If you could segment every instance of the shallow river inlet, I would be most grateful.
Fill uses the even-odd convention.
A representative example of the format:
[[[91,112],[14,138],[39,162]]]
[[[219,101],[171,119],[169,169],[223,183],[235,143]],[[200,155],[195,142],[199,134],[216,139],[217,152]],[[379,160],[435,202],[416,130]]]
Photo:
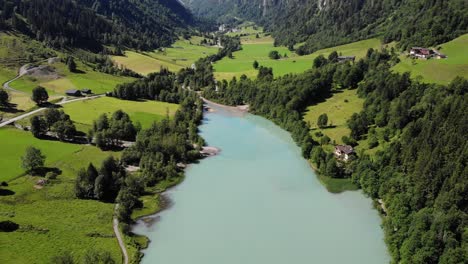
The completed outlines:
[[[380,226],[381,220],[369,199],[359,192],[330,193],[322,186],[288,133],[267,120],[253,115],[241,116],[215,107],[215,112],[206,114],[204,124],[200,127],[202,135],[211,146],[219,147],[222,151],[218,156],[205,159],[187,169],[185,181],[167,193],[173,206],[157,215],[160,220],[149,226],[140,221],[134,228],[134,232],[148,236],[151,241],[148,249],[144,251],[143,263],[185,264],[230,264],[339,263],[374,264],[389,263],[390,259],[383,238],[383,232]]]

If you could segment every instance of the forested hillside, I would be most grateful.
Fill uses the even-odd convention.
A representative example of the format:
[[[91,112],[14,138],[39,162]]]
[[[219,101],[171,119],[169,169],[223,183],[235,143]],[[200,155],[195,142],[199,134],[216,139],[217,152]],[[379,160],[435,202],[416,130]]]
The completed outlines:
[[[468,31],[468,3],[464,0],[436,1],[408,0],[384,0],[380,1],[362,0],[265,0],[243,0],[239,1],[229,0],[185,0],[197,16],[212,16],[226,22],[226,17],[239,17],[257,22],[273,33],[276,41],[280,44],[290,46],[294,44],[305,42],[299,50],[298,53],[310,53],[320,48],[329,47],[377,36],[383,36],[385,42],[400,41],[399,46],[404,49],[410,46],[430,46],[448,41]]]
[[[0,30],[16,30],[42,41],[49,45],[57,48],[74,47],[86,48],[95,51],[101,50],[103,45],[109,45],[146,50],[169,45],[177,39],[177,35],[185,31],[192,22],[192,15],[178,1],[159,0],[149,1],[139,0],[135,1],[125,0],[27,0],[23,1],[11,0],[0,0]]]

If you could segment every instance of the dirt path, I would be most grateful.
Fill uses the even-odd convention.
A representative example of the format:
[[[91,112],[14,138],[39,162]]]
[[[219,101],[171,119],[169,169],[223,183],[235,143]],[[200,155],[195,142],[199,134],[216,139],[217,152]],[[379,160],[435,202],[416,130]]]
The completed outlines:
[[[47,109],[46,107],[41,107],[43,108],[40,108],[30,112],[24,114],[10,119],[6,121],[0,123],[0,128],[30,116]],[[74,102],[86,100],[91,100],[99,98],[104,96],[106,95],[95,95],[97,96],[86,97],[69,100],[63,100],[56,104],[58,105],[62,105]]]
[[[119,224],[118,220],[116,216],[114,216],[113,221],[113,226],[114,232],[116,236],[120,247],[124,258],[124,264],[128,264],[129,263],[129,259],[127,250],[123,241],[119,228]],[[115,209],[116,212],[118,210],[119,204],[116,204]]]
[[[25,92],[21,91],[15,89],[10,86],[11,83],[17,80],[28,73],[31,68],[32,67],[28,67],[32,64],[30,63],[24,65],[19,68],[18,73],[16,77],[4,83],[3,86],[4,89],[9,90],[20,93],[26,94]],[[46,59],[44,60],[38,62],[40,63],[50,60],[48,59]],[[49,58],[52,59],[57,58],[55,57],[53,58]]]

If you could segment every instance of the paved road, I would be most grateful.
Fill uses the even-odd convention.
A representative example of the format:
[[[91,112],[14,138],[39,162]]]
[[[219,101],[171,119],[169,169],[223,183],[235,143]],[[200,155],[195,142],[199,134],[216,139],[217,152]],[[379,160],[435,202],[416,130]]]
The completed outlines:
[[[117,218],[118,217],[114,216],[113,221],[113,226],[114,232],[116,236],[120,247],[124,258],[124,264],[128,264],[129,263],[129,259],[127,250],[124,243],[118,226],[119,223]],[[116,212],[118,210],[119,204],[116,204],[115,209]]]
[[[46,107],[42,107],[42,108],[37,109],[19,116],[13,118],[6,121],[0,123],[0,128],[10,124],[27,117],[33,115],[46,109],[48,109]],[[86,100],[90,100],[98,98],[105,96],[106,95],[95,95],[97,96],[85,97],[69,100],[63,100],[60,102],[56,104],[58,105],[62,105],[74,102]]]

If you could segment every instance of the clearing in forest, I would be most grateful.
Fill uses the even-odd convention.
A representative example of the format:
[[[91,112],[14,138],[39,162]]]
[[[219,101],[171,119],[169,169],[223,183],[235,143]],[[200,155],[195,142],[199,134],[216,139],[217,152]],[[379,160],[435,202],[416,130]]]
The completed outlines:
[[[448,56],[446,59],[431,59],[427,60],[415,59],[410,58],[405,55],[400,56],[401,62],[393,68],[396,72],[410,72],[412,76],[420,78],[424,82],[431,83],[448,84],[457,76],[468,78],[468,33],[444,44],[437,46],[436,48],[441,47],[440,52]]]
[[[243,42],[242,46],[242,50],[233,53],[233,58],[225,58],[219,61],[214,64],[215,76],[218,79],[225,79],[230,80],[233,76],[238,78],[243,74],[252,78],[257,77],[257,70],[253,68],[253,62],[257,60],[260,66],[269,67],[273,67],[273,72],[276,77],[285,75],[291,73],[301,73],[312,68],[313,60],[320,55],[328,56],[331,52],[336,51],[344,56],[354,56],[358,59],[365,56],[369,48],[381,49],[381,41],[375,38],[356,42],[344,45],[320,50],[305,56],[299,56],[293,52],[289,51],[286,47],[274,47],[272,37],[263,37],[261,38]],[[270,51],[277,51],[281,55],[280,59],[276,60],[269,58]]]

